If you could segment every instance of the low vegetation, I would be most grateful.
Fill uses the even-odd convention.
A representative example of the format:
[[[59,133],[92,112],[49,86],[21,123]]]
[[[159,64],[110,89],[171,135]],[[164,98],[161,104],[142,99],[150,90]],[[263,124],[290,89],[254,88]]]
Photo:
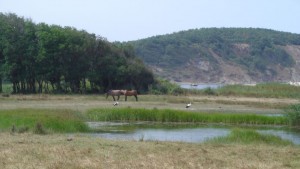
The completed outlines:
[[[300,98],[300,87],[287,84],[279,83],[263,83],[252,86],[238,84],[234,85],[225,85],[216,89],[212,88],[207,88],[199,90],[200,89],[186,89],[180,88],[180,86],[169,82],[164,80],[158,80],[158,82],[155,86],[151,86],[149,93],[152,94],[158,94],[181,95],[191,95],[214,96],[240,96],[244,97],[265,98],[293,98],[297,99]]]
[[[258,84],[254,86],[236,85],[227,85],[223,87],[216,89],[216,93],[220,95],[226,96],[230,95],[231,96],[235,96],[256,97],[277,98],[300,98],[300,87],[287,84],[273,83],[265,83],[263,84]]]
[[[14,168],[53,168],[76,169],[91,169],[108,168],[112,169],[127,168],[133,169],[174,168],[182,168],[186,169],[203,168],[217,169],[224,168],[262,168],[266,169],[283,168],[300,168],[299,158],[300,159],[299,147],[293,146],[277,146],[265,144],[197,144],[174,142],[159,142],[153,141],[149,142],[110,140],[75,134],[72,141],[68,141],[69,136],[58,134],[53,134],[44,136],[29,133],[17,135],[1,132],[0,135],[0,167],[5,169]]]
[[[229,135],[227,136],[215,138],[212,139],[207,141],[207,143],[222,144],[261,144],[278,145],[282,145],[284,146],[289,145],[293,145],[293,143],[287,140],[284,140],[277,136],[265,134],[261,134],[254,130],[250,129],[233,129]]]
[[[15,109],[13,110],[0,110],[0,129],[3,131],[19,132],[20,133],[27,131],[31,131],[38,134],[44,134],[47,132],[57,132],[61,133],[70,132],[85,132],[89,130],[88,126],[84,123],[83,118],[80,114],[70,110],[57,110],[35,109]]]
[[[55,95],[47,96],[18,96],[14,95],[9,98],[3,97],[0,101],[5,103],[12,102],[21,102],[25,104],[37,103],[38,105],[55,104],[59,102],[68,102],[73,106],[78,103],[90,103],[94,101],[101,102],[97,107],[111,106],[111,108],[98,108],[80,112],[76,110],[58,109],[39,109],[35,108],[29,109],[19,108],[6,110],[0,106],[0,168],[43,168],[96,168],[150,168],[267,168],[299,168],[300,150],[298,146],[271,136],[264,136],[252,130],[236,129],[227,137],[216,139],[203,144],[196,144],[177,142],[143,141],[129,141],[111,140],[89,136],[88,134],[76,133],[90,131],[83,121],[93,120],[97,121],[118,119],[131,121],[138,120],[156,120],[162,122],[173,121],[184,122],[182,121],[195,122],[192,118],[199,121],[239,124],[288,124],[286,117],[271,117],[247,114],[243,115],[236,114],[218,113],[198,113],[180,110],[121,108],[123,107],[112,107],[111,102],[105,100],[105,97],[93,96],[59,96]],[[155,105],[160,103],[167,96],[159,96]],[[179,98],[177,103],[181,103],[180,97],[172,96],[170,100]],[[144,104],[145,101],[128,103]],[[153,100],[156,96],[146,96]]]
[[[300,127],[300,104],[294,104],[296,105],[292,105],[287,108],[286,109],[285,111],[287,112],[286,115],[289,121],[289,124],[292,126],[296,126]]]
[[[163,109],[140,109],[124,108],[112,109],[102,108],[100,109],[94,109],[87,112],[88,118],[94,121],[144,121],[167,122],[179,122],[202,123],[215,123],[238,124],[266,125],[285,125],[288,123],[286,117],[273,117],[261,115],[253,114],[248,114],[226,113],[203,113],[184,111],[179,110]]]

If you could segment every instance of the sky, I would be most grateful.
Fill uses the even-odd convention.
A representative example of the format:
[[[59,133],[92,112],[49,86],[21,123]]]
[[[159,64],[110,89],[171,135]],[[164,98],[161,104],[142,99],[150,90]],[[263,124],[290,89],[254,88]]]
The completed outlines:
[[[221,27],[265,28],[275,30],[300,34],[300,0],[0,0],[0,12],[5,13],[14,13],[22,17],[30,19],[35,23],[39,23],[43,22],[50,25],[70,26],[80,30],[86,30],[87,32],[96,34],[105,38],[109,41],[127,41],[136,40],[158,35],[168,34],[184,30],[200,28]]]

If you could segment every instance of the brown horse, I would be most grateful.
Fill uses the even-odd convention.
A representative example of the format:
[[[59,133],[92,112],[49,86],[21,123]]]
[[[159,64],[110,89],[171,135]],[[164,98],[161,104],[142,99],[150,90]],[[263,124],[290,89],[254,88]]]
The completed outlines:
[[[115,102],[115,97],[113,96],[118,96],[118,100],[117,98],[118,101],[120,97],[120,95],[124,95],[124,92],[121,92],[124,90],[109,90],[106,94],[106,100],[110,94],[113,98]]]
[[[137,99],[135,100],[138,101],[137,92],[136,90],[121,90],[121,91],[125,96],[125,101],[127,101],[127,96],[133,96]]]

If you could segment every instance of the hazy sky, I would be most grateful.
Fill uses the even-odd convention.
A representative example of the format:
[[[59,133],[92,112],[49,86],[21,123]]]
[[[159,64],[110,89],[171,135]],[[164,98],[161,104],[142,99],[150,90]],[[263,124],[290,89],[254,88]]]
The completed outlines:
[[[10,12],[26,18],[30,18],[36,23],[44,22],[48,24],[54,24],[64,26],[71,26],[80,30],[83,29],[89,32],[106,38],[110,41],[124,41],[135,40],[157,35],[160,35],[185,30],[197,28],[220,27],[242,27],[265,28],[295,33],[300,33],[300,0],[0,0],[0,12],[5,13]]]

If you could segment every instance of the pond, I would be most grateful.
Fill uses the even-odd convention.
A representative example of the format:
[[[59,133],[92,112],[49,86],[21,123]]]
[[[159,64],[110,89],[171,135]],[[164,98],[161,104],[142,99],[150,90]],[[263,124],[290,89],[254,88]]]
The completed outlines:
[[[220,126],[202,125],[198,126],[176,125],[163,125],[165,126],[160,125],[140,123],[131,124],[129,123],[121,123],[99,122],[88,122],[88,125],[93,128],[99,130],[99,132],[90,134],[93,136],[110,139],[119,140],[133,140],[140,141],[138,140],[149,141],[174,141],[179,142],[200,143],[208,140],[214,138],[228,135],[231,131],[231,127]],[[268,128],[255,129],[260,133],[265,134],[270,134],[278,136],[284,139],[292,141],[295,144],[300,145],[300,132],[286,130],[279,128],[272,129]]]

